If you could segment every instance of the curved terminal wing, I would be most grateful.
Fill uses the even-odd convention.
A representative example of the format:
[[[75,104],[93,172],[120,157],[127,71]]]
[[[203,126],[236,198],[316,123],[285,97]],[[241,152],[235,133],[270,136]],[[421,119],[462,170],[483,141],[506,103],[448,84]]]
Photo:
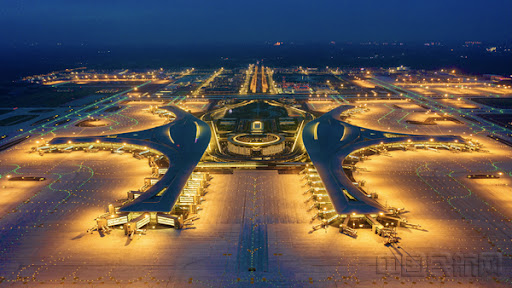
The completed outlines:
[[[354,151],[367,147],[382,144],[405,143],[403,144],[441,142],[464,144],[465,142],[463,138],[456,136],[440,136],[412,135],[379,131],[358,127],[347,123],[340,120],[340,114],[345,111],[354,108],[353,106],[343,105],[306,124],[303,131],[303,141],[310,158],[317,170],[335,209],[338,214],[356,213],[360,214],[375,213],[386,210],[381,204],[367,196],[364,192],[354,185],[345,173],[342,166],[344,159]]]
[[[95,143],[100,140],[101,143],[126,144],[142,146],[159,151],[169,159],[169,167],[167,171],[159,181],[139,197],[121,208],[121,212],[169,212],[175,204],[187,180],[202,157],[210,141],[211,133],[209,126],[204,122],[174,106],[160,107],[175,114],[176,118],[173,122],[157,127],[145,130],[112,135],[85,137],[60,137],[52,139],[48,144],[52,145],[65,144],[69,141],[76,143]]]

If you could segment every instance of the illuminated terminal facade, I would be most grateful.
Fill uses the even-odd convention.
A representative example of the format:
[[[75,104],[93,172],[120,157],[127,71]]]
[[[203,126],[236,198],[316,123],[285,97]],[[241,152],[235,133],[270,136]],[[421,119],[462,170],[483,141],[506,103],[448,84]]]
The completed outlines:
[[[314,202],[310,208],[319,211],[312,217],[323,220],[312,229],[333,225],[339,227],[339,231],[353,236],[357,234],[354,219],[363,219],[370,224],[374,231],[391,242],[396,241],[394,231],[389,225],[416,227],[400,216],[401,210],[378,203],[378,193],[366,193],[364,184],[354,180],[352,174],[356,169],[355,164],[370,155],[385,153],[392,150],[439,149],[462,151],[478,150],[478,146],[458,136],[436,136],[414,135],[386,132],[357,127],[341,120],[353,113],[360,112],[364,108],[347,105],[342,105],[316,119],[308,118],[307,113],[288,106],[251,101],[225,108],[218,112],[213,112],[206,123],[175,106],[152,108],[151,112],[166,116],[171,122],[162,126],[146,130],[98,137],[59,137],[36,149],[41,153],[54,151],[65,152],[80,150],[91,152],[108,149],[113,153],[131,152],[137,159],[146,159],[153,170],[153,176],[145,179],[144,185],[139,190],[129,191],[125,200],[117,205],[109,205],[107,213],[98,217],[96,229],[105,232],[113,226],[123,225],[126,233],[132,235],[148,224],[159,224],[179,229],[195,218],[210,176],[204,171],[198,171],[196,167],[205,154],[220,156],[220,139],[227,139],[225,165],[236,166],[240,163],[289,163],[290,159],[308,156],[310,160],[298,163],[309,190],[305,191]],[[252,114],[226,119],[226,114],[233,116],[237,108],[260,111],[261,107],[275,107],[275,111],[268,109],[266,117],[259,116],[250,118]],[[275,127],[279,115],[284,128],[291,124],[293,138],[282,129],[266,129],[265,123]],[[295,118],[278,113],[292,110]]]
[[[126,234],[132,235],[142,227],[150,223],[171,226],[180,230],[191,215],[197,213],[198,206],[204,193],[205,185],[209,179],[207,174],[194,172],[196,166],[202,157],[210,141],[211,133],[208,125],[202,121],[174,106],[158,108],[169,113],[170,123],[154,128],[146,130],[112,135],[92,137],[60,137],[52,139],[47,145],[37,148],[40,152],[50,151],[69,152],[76,150],[83,150],[87,152],[95,152],[108,149],[113,153],[132,153],[135,158],[148,161],[149,165],[153,170],[153,176],[145,179],[144,185],[138,191],[128,191],[126,200],[119,205],[109,205],[107,214],[98,217],[96,230],[108,231],[113,226],[124,225]]]
[[[303,133],[304,144],[311,160],[312,164],[303,170],[307,183],[311,187],[308,191],[313,199],[318,200],[312,205],[319,210],[315,216],[324,220],[315,227],[319,228],[334,223],[339,223],[340,231],[352,235],[356,234],[355,228],[348,225],[351,218],[362,218],[371,225],[375,232],[387,237],[388,241],[397,241],[393,234],[393,230],[385,226],[390,224],[394,225],[417,226],[409,223],[400,217],[401,209],[385,206],[378,202],[378,193],[367,193],[364,188],[364,182],[356,182],[351,174],[357,169],[355,163],[363,161],[365,157],[375,154],[384,154],[391,150],[438,149],[443,149],[459,151],[473,151],[479,149],[478,145],[465,141],[462,137],[454,136],[438,135],[434,136],[401,134],[380,131],[354,126],[339,119],[357,107],[342,105],[305,125]]]

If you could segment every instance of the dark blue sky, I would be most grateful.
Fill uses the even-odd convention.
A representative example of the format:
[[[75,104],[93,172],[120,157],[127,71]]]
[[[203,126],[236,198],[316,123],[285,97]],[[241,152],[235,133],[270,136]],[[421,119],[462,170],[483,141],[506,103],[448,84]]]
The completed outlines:
[[[355,0],[351,1],[339,0],[280,1],[276,0],[209,0],[126,1],[64,0],[0,0],[0,44],[18,44],[32,42],[73,44],[84,42],[91,44],[148,44],[247,43],[270,41],[322,42],[331,40],[345,42],[356,41],[428,41],[471,40],[494,41],[510,40],[512,33],[512,0]]]

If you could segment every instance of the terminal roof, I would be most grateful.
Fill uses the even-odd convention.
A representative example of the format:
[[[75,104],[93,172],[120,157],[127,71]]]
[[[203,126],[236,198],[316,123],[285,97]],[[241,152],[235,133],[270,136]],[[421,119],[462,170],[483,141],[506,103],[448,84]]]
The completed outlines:
[[[373,213],[385,211],[385,207],[373,199],[369,198],[362,190],[356,186],[343,170],[342,163],[347,156],[356,150],[370,146],[383,144],[402,143],[411,139],[411,143],[425,143],[434,138],[435,142],[465,142],[460,136],[444,136],[413,135],[380,131],[358,127],[347,123],[340,120],[340,114],[355,107],[348,105],[342,105],[314,120],[305,125],[303,132],[303,141],[310,158],[317,170],[335,209],[338,214],[356,213],[360,214]],[[350,199],[344,191],[355,198]]]
[[[209,125],[175,106],[159,107],[172,112],[176,117],[174,121],[158,127],[134,132],[102,136],[80,137],[60,137],[52,139],[49,144],[65,144],[69,141],[76,143],[88,143],[95,144],[98,140],[102,143],[106,143],[136,145],[159,151],[169,159],[170,166],[162,178],[139,197],[119,210],[126,212],[169,212],[176,203],[181,192],[191,174],[203,155],[210,141],[211,133]]]

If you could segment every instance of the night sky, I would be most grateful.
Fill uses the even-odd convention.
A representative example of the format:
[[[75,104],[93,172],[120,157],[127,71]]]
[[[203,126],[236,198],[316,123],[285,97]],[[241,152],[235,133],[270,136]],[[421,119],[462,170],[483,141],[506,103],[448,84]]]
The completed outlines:
[[[370,41],[481,41],[502,41],[512,39],[512,0],[410,0],[406,1],[398,0],[385,1],[381,0],[350,1],[342,0],[296,0],[292,1],[264,0],[253,1],[239,0],[198,0],[130,1],[20,0],[0,0],[0,45],[15,45],[36,42],[40,44],[50,44],[60,42],[64,44],[152,44],[259,43],[266,41],[324,42],[329,41],[353,42]]]

